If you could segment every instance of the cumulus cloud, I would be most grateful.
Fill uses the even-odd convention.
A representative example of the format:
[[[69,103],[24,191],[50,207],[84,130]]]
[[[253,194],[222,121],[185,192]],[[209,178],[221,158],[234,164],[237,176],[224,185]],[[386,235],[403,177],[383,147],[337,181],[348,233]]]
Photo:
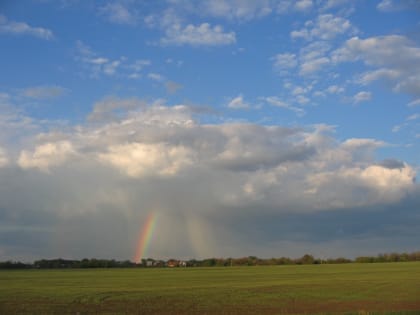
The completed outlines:
[[[256,254],[269,253],[268,247],[262,246],[270,239],[277,243],[281,236],[272,232],[255,239],[252,246],[242,240],[258,230],[259,225],[279,224],[285,216],[292,214],[298,218],[310,214],[316,216],[326,212],[338,213],[393,205],[416,193],[415,168],[402,161],[375,161],[375,152],[386,144],[378,139],[355,139],[339,140],[334,138],[333,127],[324,125],[295,127],[269,126],[247,123],[201,123],[195,119],[193,109],[184,105],[169,106],[158,100],[151,104],[135,99],[121,99],[110,97],[96,103],[93,111],[99,119],[70,128],[41,133],[34,137],[29,136],[20,143],[20,152],[15,160],[11,154],[7,163],[0,168],[0,178],[7,181],[9,185],[0,185],[0,211],[2,223],[17,227],[15,231],[26,230],[30,236],[14,246],[21,249],[31,246],[30,239],[43,243],[46,238],[50,240],[47,247],[49,255],[69,255],[73,257],[96,256],[127,258],[135,249],[137,236],[146,216],[153,211],[159,215],[159,227],[148,255],[156,257],[198,257],[218,255],[247,255],[254,245],[262,250]],[[115,227],[112,239],[104,233],[103,226]],[[276,106],[283,106],[278,98],[266,98]],[[235,253],[231,249],[238,244],[243,244]],[[71,237],[61,237],[63,230],[67,231]],[[204,246],[206,238],[215,241]],[[4,247],[9,254],[16,249]],[[106,246],[98,240],[110,240]],[[63,254],[62,247],[69,248],[69,252]],[[109,244],[115,244],[115,250],[109,248]],[[47,252],[40,250],[37,255],[43,255]],[[106,115],[117,110],[117,115]],[[241,229],[250,226],[246,233]]]
[[[418,1],[414,0],[404,0],[400,1],[390,0],[382,0],[379,4],[378,2],[377,8],[379,11],[388,12],[398,11],[406,9],[416,10],[420,10],[420,5]]]
[[[138,176],[153,175],[172,176],[177,174],[185,166],[192,163],[193,152],[182,146],[172,146],[160,143],[156,144],[132,143],[128,144],[114,146],[110,146],[107,152],[99,154],[99,159],[103,162],[108,163],[123,171],[130,176],[136,177]]]
[[[236,36],[235,32],[224,32],[223,27],[219,25],[212,26],[208,23],[203,23],[196,26],[192,24],[189,24],[184,27],[179,24],[175,24],[165,30],[165,36],[159,41],[163,45],[176,45],[183,46],[181,45],[202,46],[209,46],[228,45],[236,42]]]
[[[91,76],[96,78],[103,74],[110,75],[114,75],[117,69],[121,62],[120,60],[111,60],[108,58],[99,55],[95,52],[87,45],[81,41],[79,39],[76,43],[77,53],[76,60],[82,62],[83,66],[89,71]]]
[[[148,73],[147,77],[152,80],[160,82],[165,80],[165,77],[162,75],[157,73],[151,72],[152,73]]]
[[[390,84],[394,92],[406,93],[416,97],[420,95],[420,79],[418,73],[420,73],[420,48],[404,36],[398,35],[387,35],[362,39],[355,37],[350,39],[340,48],[333,52],[332,59],[335,63],[361,61],[373,69],[362,74],[359,80],[361,83],[366,84],[376,80],[381,80]]]
[[[45,143],[37,146],[33,152],[27,150],[23,150],[20,155],[18,162],[19,166],[25,169],[30,168],[37,168],[43,171],[49,171],[50,167],[54,166],[58,166],[66,162],[69,156],[76,154],[76,152],[71,142],[67,141],[61,141],[54,143]]]
[[[329,59],[325,57],[320,57],[322,58],[317,58],[313,59],[303,62],[300,66],[300,71],[299,73],[304,76],[310,74],[317,72],[325,66],[329,64],[330,60]]]
[[[299,75],[306,76],[315,74],[329,65],[331,61],[327,53],[328,53],[331,47],[327,42],[323,41],[315,41],[304,47],[300,50],[299,57]]]
[[[413,114],[409,116],[409,118],[408,116],[406,120],[410,120],[409,121],[420,119],[420,114]]]
[[[411,107],[418,106],[420,105],[420,99],[416,99],[412,101],[407,104],[407,105]]]
[[[325,40],[330,40],[341,34],[344,34],[350,31],[354,31],[354,30],[351,24],[347,19],[329,14],[320,14],[315,22],[311,21],[307,21],[304,28],[300,30],[295,30],[290,33],[291,38],[295,39],[298,38],[302,38],[306,40],[318,39]]]
[[[248,103],[245,102],[242,95],[241,94],[236,97],[231,99],[228,104],[228,107],[232,109],[245,109],[250,107]]]
[[[99,9],[99,13],[107,18],[111,22],[119,24],[125,24],[132,25],[136,24],[137,20],[137,16],[136,12],[133,8],[129,8],[120,2],[111,2],[113,3],[108,3],[104,6]]]
[[[197,6],[196,10],[201,14],[204,14],[215,17],[219,17],[231,19],[249,20],[251,19],[265,16],[269,14],[273,11],[273,6],[272,1],[262,0],[261,1],[245,0],[240,1],[236,0],[217,0],[215,1],[197,1]]]
[[[394,8],[394,4],[392,0],[383,0],[377,5],[377,9],[383,11],[392,11]]]
[[[331,85],[325,89],[325,92],[329,94],[339,94],[344,92],[344,87],[336,85]]]
[[[139,59],[130,65],[128,65],[128,69],[129,68],[136,72],[140,72],[141,70],[147,66],[149,66],[152,64],[151,60],[147,59]]]
[[[288,70],[297,66],[297,62],[296,55],[291,53],[280,53],[282,54],[278,54],[271,58],[271,61],[272,59],[275,70],[277,71],[281,74],[288,74]]]
[[[114,77],[122,77],[132,79],[138,79],[142,77],[142,71],[153,63],[148,59],[137,59],[131,62],[126,56],[121,56],[117,59],[104,56],[93,50],[92,48],[82,41],[78,40],[76,43],[76,49],[75,60],[79,62],[82,68],[93,78],[98,78],[103,76]]]
[[[306,11],[312,8],[313,5],[312,0],[299,0],[294,4],[294,8],[299,11]]]
[[[371,153],[385,143],[374,139],[349,139],[334,147],[332,143],[328,145],[330,139],[322,128],[306,132],[291,128],[269,127],[247,124],[201,125],[194,121],[189,108],[183,105],[171,107],[157,103],[151,106],[142,106],[128,112],[127,116],[116,116],[111,121],[84,129],[79,128],[77,133],[64,136],[61,140],[37,145],[33,151],[23,150],[18,161],[19,165],[24,168],[32,167],[47,170],[52,166],[59,166],[70,158],[88,151],[90,158],[94,157],[102,164],[107,164],[132,177],[160,175],[169,175],[174,176],[184,169],[192,171],[197,168],[214,172],[229,170],[233,172],[242,171],[251,172],[238,176],[235,180],[265,176],[272,178],[287,177],[297,185],[306,175],[300,172],[305,169],[306,174],[333,173],[333,164],[322,167],[315,162],[319,160],[325,162],[325,151],[334,159],[348,164],[347,169],[354,170],[357,166],[361,174],[372,165],[375,165]],[[102,101],[95,106],[96,114],[108,110],[133,108],[141,102],[133,100],[120,100],[115,98]],[[294,110],[274,97],[268,97],[263,100],[272,105]],[[284,188],[282,182],[275,180],[267,190],[274,191],[277,184]],[[246,181],[242,183],[249,193],[250,187]],[[72,143],[77,143],[77,151]],[[237,192],[235,187],[232,193]]]
[[[347,0],[327,0],[322,9],[325,10],[337,7],[345,4],[351,1]]]
[[[353,100],[356,104],[357,103],[368,101],[370,100],[372,96],[371,92],[364,91],[360,91],[362,92],[359,92],[355,95],[353,96]]]
[[[391,169],[377,165],[372,165],[365,168],[357,167],[337,170],[334,174],[330,172],[320,173],[308,176],[308,183],[311,187],[309,191],[311,193],[319,192],[319,189],[322,189],[324,193],[321,198],[326,198],[325,202],[329,202],[331,207],[345,207],[351,205],[356,206],[387,203],[397,200],[404,197],[408,190],[413,188],[413,180],[415,173],[413,169],[409,167],[405,167],[401,169]],[[340,185],[342,189],[348,188],[350,192],[357,193],[357,191],[364,190],[367,194],[367,198],[363,197],[358,200],[352,199],[349,195],[343,196],[341,200],[329,195],[326,189],[333,185]]]
[[[8,20],[4,15],[0,15],[0,33],[19,35],[29,35],[43,39],[50,40],[54,38],[53,32],[46,28],[39,27],[35,27],[31,26],[26,23],[22,22],[17,22]]]

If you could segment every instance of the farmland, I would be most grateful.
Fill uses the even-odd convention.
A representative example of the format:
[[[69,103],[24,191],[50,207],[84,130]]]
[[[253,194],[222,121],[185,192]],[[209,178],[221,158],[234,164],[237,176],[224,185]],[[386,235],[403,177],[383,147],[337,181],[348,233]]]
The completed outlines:
[[[0,271],[0,314],[420,314],[420,262],[407,262],[402,263],[351,264],[333,265],[256,266],[248,267],[175,268],[85,269]]]

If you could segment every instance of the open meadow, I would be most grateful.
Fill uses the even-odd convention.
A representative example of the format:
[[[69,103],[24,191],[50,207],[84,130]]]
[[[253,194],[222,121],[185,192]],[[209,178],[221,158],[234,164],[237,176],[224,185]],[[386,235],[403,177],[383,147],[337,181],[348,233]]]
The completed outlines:
[[[420,262],[408,262],[406,263],[393,263],[321,265],[187,268],[171,268],[87,269],[0,271],[0,314],[420,314]]]

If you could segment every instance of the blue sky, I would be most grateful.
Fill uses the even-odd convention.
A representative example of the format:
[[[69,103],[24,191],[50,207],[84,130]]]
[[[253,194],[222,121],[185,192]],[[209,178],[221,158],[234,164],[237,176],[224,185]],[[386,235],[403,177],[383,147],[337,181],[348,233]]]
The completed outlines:
[[[420,7],[417,1],[277,0],[152,1],[118,0],[112,1],[30,0],[24,1],[2,1],[0,5],[0,127],[0,218],[0,260],[64,256],[79,258],[87,256],[130,258],[135,251],[137,236],[146,217],[153,211],[160,217],[148,254],[157,257],[192,257],[257,255],[264,256],[314,254],[319,256],[354,255],[392,251],[418,249],[419,187],[415,180],[420,164]]]

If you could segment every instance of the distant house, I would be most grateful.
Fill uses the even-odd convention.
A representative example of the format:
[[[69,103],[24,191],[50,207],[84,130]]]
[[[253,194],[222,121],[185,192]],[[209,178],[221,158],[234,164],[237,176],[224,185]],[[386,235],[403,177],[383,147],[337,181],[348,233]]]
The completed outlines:
[[[187,267],[187,263],[186,261],[171,259],[166,262],[166,266],[171,268],[176,267]]]
[[[169,267],[171,268],[175,267],[178,267],[179,265],[179,261],[173,259],[169,259],[171,260],[168,260],[166,264],[168,268]]]

